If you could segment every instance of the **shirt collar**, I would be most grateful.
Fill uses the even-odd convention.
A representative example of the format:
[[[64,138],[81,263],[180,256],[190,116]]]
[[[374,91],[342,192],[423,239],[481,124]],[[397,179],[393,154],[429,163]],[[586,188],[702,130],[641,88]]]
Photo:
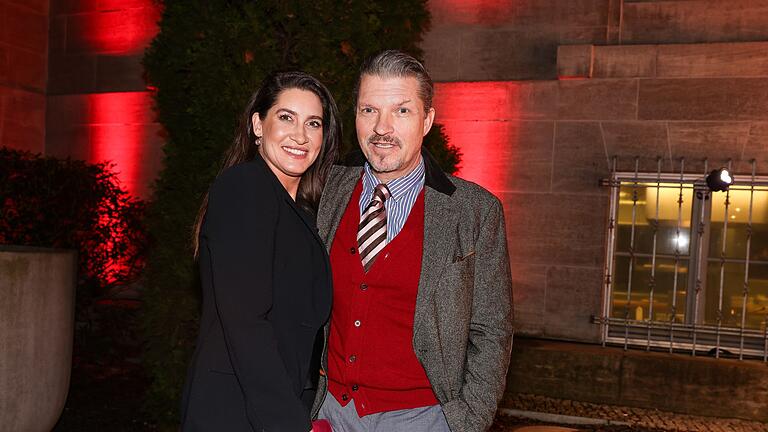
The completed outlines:
[[[425,171],[424,158],[421,156],[418,166],[409,173],[404,176],[394,179],[386,183],[391,195],[390,198],[395,200],[396,202],[409,191],[413,188],[423,188],[425,177]],[[364,166],[363,183],[363,189],[365,194],[372,193],[373,189],[380,183],[371,169],[369,163],[365,162]]]

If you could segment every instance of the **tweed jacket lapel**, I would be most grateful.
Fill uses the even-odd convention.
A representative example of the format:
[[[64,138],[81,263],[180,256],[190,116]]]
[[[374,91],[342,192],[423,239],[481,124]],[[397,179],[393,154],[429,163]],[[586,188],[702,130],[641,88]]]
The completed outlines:
[[[453,237],[449,234],[457,224],[458,213],[451,211],[451,197],[428,186],[425,189],[425,213],[422,263],[417,296],[414,323],[414,340],[418,340],[424,319],[428,311],[430,302],[439,283],[440,277],[451,257],[449,255],[453,249],[450,242]]]
[[[416,344],[425,328],[424,323],[429,313],[434,310],[430,305],[446,265],[451,257],[449,255],[453,249],[450,240],[457,227],[458,212],[452,211],[452,197],[456,188],[426,149],[422,147],[422,154],[425,164],[425,213],[422,264],[417,296],[414,323],[414,348],[418,349]]]

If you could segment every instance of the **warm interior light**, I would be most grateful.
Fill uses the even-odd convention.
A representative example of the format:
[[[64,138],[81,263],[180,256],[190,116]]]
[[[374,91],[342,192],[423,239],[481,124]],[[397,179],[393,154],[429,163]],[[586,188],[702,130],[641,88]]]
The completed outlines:
[[[687,250],[687,249],[689,242],[689,238],[687,234],[682,232],[677,235],[677,236],[673,238],[673,241],[678,250]]]
[[[727,197],[728,205],[728,220],[740,223],[747,223],[750,219],[752,223],[761,224],[768,222],[768,188],[762,186],[732,185],[729,189],[728,195],[724,194],[712,194],[711,201],[712,201],[711,222],[716,223],[720,223],[724,222],[726,215],[725,203]],[[752,208],[751,215],[749,214],[750,202]],[[731,216],[736,216],[734,220]]]

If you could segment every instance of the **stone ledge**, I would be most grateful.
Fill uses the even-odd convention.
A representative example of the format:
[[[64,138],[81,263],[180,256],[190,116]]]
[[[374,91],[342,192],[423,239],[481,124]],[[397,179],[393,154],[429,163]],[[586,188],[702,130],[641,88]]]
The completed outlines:
[[[526,394],[517,394],[506,396],[499,411],[500,414],[570,425],[576,427],[591,426],[590,430],[621,431],[640,430],[648,432],[672,431],[677,432],[725,431],[732,432],[768,432],[768,423],[737,419],[687,415],[658,410],[603,404],[597,404]]]
[[[620,40],[625,43],[642,44],[677,42],[697,43],[702,42],[750,41],[766,40],[768,36],[768,28],[765,24],[768,17],[768,0],[631,0],[624,0],[622,10],[622,20]]]
[[[768,421],[768,413],[764,408],[768,402],[768,369],[764,363],[754,360],[743,361],[633,350],[593,345],[520,338],[515,340],[507,382],[507,399],[521,393],[600,404],[609,404],[668,411],[692,415],[744,419],[763,422]]]
[[[608,46],[586,45],[563,45],[558,48],[557,69],[559,78],[662,78],[749,77],[768,77],[768,42],[743,42],[735,43],[680,44],[666,45],[616,45]]]

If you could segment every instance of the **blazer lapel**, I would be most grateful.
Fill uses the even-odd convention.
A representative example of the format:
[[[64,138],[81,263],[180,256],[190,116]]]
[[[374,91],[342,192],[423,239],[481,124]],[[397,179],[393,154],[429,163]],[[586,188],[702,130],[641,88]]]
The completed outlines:
[[[452,232],[457,224],[458,214],[450,210],[450,196],[425,186],[425,208],[424,237],[421,272],[418,289],[414,322],[414,340],[418,336],[424,317],[428,314],[430,302],[438,285],[442,273],[450,259]]]
[[[300,209],[297,203],[294,202],[290,196],[286,196],[285,200],[288,206],[292,208],[302,221],[313,236],[320,244],[324,246],[324,244],[321,238],[318,233],[318,230],[314,222],[307,216],[309,216],[305,211]]]
[[[347,208],[348,204],[357,182],[360,179],[362,167],[339,167],[339,170],[331,175],[326,185],[320,202],[317,223],[320,237],[323,239],[329,253],[330,252],[335,233],[342,217]]]
[[[290,195],[263,159],[260,154],[257,153],[253,160],[250,162],[261,168],[265,175],[270,181],[275,192],[278,196],[282,196],[285,202],[299,217],[318,242],[323,246],[323,242],[319,235],[314,222],[309,218],[305,211],[300,209],[299,206]]]

